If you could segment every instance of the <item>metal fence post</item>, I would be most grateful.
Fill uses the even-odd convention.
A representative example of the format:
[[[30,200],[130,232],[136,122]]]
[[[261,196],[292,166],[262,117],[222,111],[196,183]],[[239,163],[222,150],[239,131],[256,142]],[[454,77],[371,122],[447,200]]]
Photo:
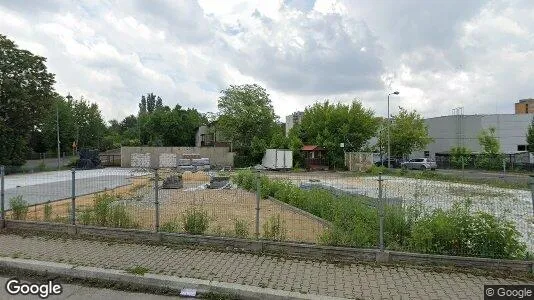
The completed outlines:
[[[382,181],[383,183],[382,175],[383,174],[379,173],[378,178],[379,188],[378,195],[379,201],[378,206],[379,204],[379,234],[380,244],[379,246],[381,251],[385,250],[384,249],[384,207],[383,190]]]
[[[71,173],[72,173],[71,192],[71,221],[72,225],[75,225],[76,223],[76,216],[75,207],[76,209],[75,202],[76,197],[75,190],[75,168],[72,168]]]
[[[4,205],[5,197],[4,186],[5,166],[1,165],[3,166],[0,166],[0,228],[4,228],[5,212]]]
[[[531,191],[531,195],[533,210],[533,217],[534,215],[534,175],[530,175],[529,178],[529,183]]]
[[[260,219],[259,221],[260,215],[260,203],[261,193],[260,176],[260,172],[258,169],[257,173],[256,180],[257,187],[256,185],[256,207],[255,226],[255,233],[256,239],[258,239],[260,235]]]
[[[155,195],[155,231],[158,232],[159,230],[159,184],[159,178],[158,169],[155,169],[154,189]]]

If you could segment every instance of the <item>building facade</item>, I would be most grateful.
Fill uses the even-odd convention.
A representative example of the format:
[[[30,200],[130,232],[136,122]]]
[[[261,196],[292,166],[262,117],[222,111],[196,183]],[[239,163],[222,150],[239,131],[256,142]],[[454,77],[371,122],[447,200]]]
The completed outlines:
[[[478,138],[481,131],[492,127],[496,129],[496,135],[499,140],[501,152],[511,154],[511,153],[526,152],[526,135],[533,116],[532,114],[494,114],[490,115],[454,115],[425,119],[429,134],[434,140],[425,150],[412,153],[411,158],[416,157],[426,157],[435,158],[436,153],[446,154],[450,152],[451,148],[459,146],[465,147],[475,153],[482,151]]]
[[[285,126],[286,136],[290,135],[289,134],[289,132],[295,125],[300,123],[304,114],[304,112],[298,111],[290,115],[286,116],[286,121]]]
[[[515,104],[515,114],[530,114],[534,113],[534,99],[532,98],[528,98],[530,99],[524,99],[520,100],[516,103]]]

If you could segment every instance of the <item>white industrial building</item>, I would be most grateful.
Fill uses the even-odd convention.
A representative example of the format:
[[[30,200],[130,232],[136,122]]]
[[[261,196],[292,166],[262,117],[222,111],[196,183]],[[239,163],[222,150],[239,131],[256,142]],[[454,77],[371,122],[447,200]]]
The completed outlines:
[[[478,137],[482,130],[492,127],[496,128],[496,135],[500,142],[501,152],[509,154],[526,151],[526,135],[534,114],[502,114],[480,115],[466,115],[459,114],[425,119],[429,135],[435,140],[427,146],[426,150],[412,153],[411,157],[428,157],[435,158],[436,153],[448,153],[452,147],[461,146],[466,147],[475,153],[482,152]]]
[[[304,114],[304,112],[298,111],[290,115],[286,116],[286,121],[285,126],[286,136],[288,136],[291,129],[294,126],[302,121],[302,118]]]

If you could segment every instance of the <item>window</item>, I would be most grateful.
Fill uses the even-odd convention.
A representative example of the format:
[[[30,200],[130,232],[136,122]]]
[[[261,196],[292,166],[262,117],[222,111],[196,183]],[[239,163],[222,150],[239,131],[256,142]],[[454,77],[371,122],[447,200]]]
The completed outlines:
[[[528,114],[529,113],[528,108],[528,104],[529,103],[525,104],[525,112]]]
[[[527,151],[527,145],[517,145],[517,151]]]

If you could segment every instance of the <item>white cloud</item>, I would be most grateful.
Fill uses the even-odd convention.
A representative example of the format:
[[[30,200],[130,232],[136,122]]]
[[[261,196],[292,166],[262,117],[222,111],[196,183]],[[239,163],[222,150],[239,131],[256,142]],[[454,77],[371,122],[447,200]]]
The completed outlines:
[[[277,115],[284,116],[326,98],[347,102],[357,98],[380,115],[386,115],[388,92],[399,89],[401,95],[393,97],[391,108],[394,114],[399,105],[420,111],[426,116],[448,114],[453,107],[464,106],[467,113],[513,112],[513,102],[520,98],[534,97],[534,22],[534,9],[530,1],[496,0],[489,2],[477,0],[425,1],[407,0],[359,1],[335,0],[217,1],[213,0],[183,1],[6,1],[0,0],[0,27],[3,33],[22,47],[47,58],[48,69],[56,75],[56,89],[63,94],[70,92],[76,97],[83,96],[99,104],[106,118],[121,118],[136,111],[140,95],[151,91],[161,96],[167,104],[195,107],[202,111],[215,111],[219,91],[231,84],[258,83],[264,86],[271,95]]]

